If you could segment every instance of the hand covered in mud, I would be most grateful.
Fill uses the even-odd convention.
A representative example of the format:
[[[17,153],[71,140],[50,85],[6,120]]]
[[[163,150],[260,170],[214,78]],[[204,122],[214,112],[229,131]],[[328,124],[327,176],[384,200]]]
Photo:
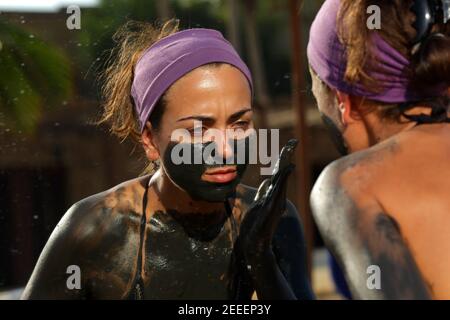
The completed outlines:
[[[280,219],[286,208],[286,197],[287,181],[289,176],[295,167],[291,162],[291,159],[298,142],[297,140],[292,139],[283,147],[278,160],[271,177],[263,181],[259,187],[253,203],[247,212],[246,212],[240,227],[239,238],[239,242],[242,252],[247,264],[251,263],[266,253],[271,250],[272,239]]]

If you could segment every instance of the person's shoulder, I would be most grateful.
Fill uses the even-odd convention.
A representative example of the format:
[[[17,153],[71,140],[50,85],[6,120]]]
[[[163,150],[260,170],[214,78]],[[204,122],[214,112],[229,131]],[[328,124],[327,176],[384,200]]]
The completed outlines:
[[[356,152],[340,158],[332,162],[324,168],[317,181],[313,190],[312,196],[321,195],[321,194],[337,187],[343,188],[350,193],[362,193],[366,191],[377,178],[379,178],[379,174],[386,170],[391,164],[395,157],[399,152],[401,148],[397,138],[392,138],[366,149],[362,150]]]
[[[356,154],[349,155],[334,161],[327,165],[323,170],[316,181],[312,190],[311,195],[312,201],[325,198],[334,198],[333,195],[338,192],[345,190],[348,192],[357,185],[361,186],[366,183],[367,176],[359,174],[368,169],[367,153],[364,151]],[[357,176],[361,179],[356,180]]]
[[[128,180],[108,189],[80,200],[72,205],[68,211],[71,216],[85,215],[91,212],[102,211],[102,212],[113,211],[121,212],[125,211],[130,212],[140,213],[144,192],[145,192],[146,184],[149,180],[149,176],[144,176]]]
[[[65,213],[57,225],[53,236],[63,235],[70,238],[73,241],[81,241],[90,239],[102,233],[116,232],[114,226],[120,227],[122,220],[132,220],[138,223],[142,214],[142,202],[146,184],[150,177],[144,176],[123,182],[111,188],[80,200],[73,204]]]
[[[315,183],[310,196],[310,202],[315,221],[319,224],[330,225],[339,221],[354,221],[365,218],[362,215],[368,210],[357,210],[357,208],[362,208],[375,207],[379,205],[376,195],[376,189],[380,179],[384,178],[389,179],[386,176],[387,168],[391,167],[392,162],[400,148],[395,138],[367,149],[359,151],[338,159],[326,166]]]

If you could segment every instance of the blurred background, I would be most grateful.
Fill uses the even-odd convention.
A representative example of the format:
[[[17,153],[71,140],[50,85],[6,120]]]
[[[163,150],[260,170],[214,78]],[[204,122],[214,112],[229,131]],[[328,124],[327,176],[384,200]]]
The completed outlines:
[[[341,299],[332,280],[328,255],[310,215],[308,205],[308,193],[315,180],[325,166],[336,158],[337,154],[320,120],[312,94],[305,52],[310,25],[321,4],[321,0],[71,0],[0,0],[0,299],[17,298],[30,275],[39,255],[51,232],[65,211],[75,202],[140,175],[146,165],[141,151],[130,142],[121,142],[109,134],[107,127],[91,125],[101,115],[99,84],[96,80],[109,49],[113,46],[112,35],[120,25],[130,19],[160,22],[175,17],[179,19],[182,28],[202,27],[218,29],[229,39],[250,67],[254,76],[256,123],[258,128],[280,128],[282,143],[295,136],[301,141],[296,160],[298,171],[291,179],[288,197],[297,205],[303,219],[308,245],[309,263],[314,290],[319,299]],[[70,4],[80,7],[80,28],[70,29],[66,24],[74,12]],[[255,187],[262,179],[256,167],[247,172],[245,181]]]

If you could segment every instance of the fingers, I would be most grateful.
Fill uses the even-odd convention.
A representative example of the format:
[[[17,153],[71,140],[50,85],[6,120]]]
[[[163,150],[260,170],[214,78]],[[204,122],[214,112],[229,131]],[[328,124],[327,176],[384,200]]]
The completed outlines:
[[[241,232],[246,233],[256,224],[259,217],[261,207],[264,202],[268,189],[270,185],[270,179],[265,179],[259,186],[255,196],[253,202],[250,206],[245,213],[244,218],[241,224],[240,228]]]
[[[290,161],[298,141],[293,139],[288,142],[283,148],[280,154],[279,159],[274,169],[272,177],[263,181],[260,185],[254,200],[254,205],[246,214],[243,224],[241,226],[243,232],[245,228],[245,233],[250,232],[252,240],[251,242],[255,245],[258,243],[264,247],[270,246],[273,235],[277,227],[279,219],[285,210],[286,202],[287,182],[289,176],[295,167]]]
[[[295,148],[297,147],[298,141],[297,139],[290,139],[283,148],[280,154],[280,158],[282,159],[286,159],[290,161],[291,161],[292,156],[294,153]]]
[[[272,185],[272,189],[269,194],[265,200],[258,217],[260,221],[260,227],[261,237],[270,243],[270,242],[278,224],[279,220],[281,216],[285,210],[286,200],[287,184],[287,180],[290,174],[293,170],[295,166],[291,164],[282,171],[275,185]]]
[[[280,172],[278,177],[276,181],[271,185],[271,188],[267,196],[265,206],[267,206],[270,212],[277,211],[280,205],[284,206],[286,199],[286,193],[288,181],[287,181],[290,175],[294,169],[296,165],[291,164]],[[283,213],[281,211],[280,215]]]
[[[257,194],[255,198],[256,199],[260,200],[264,197],[268,197],[273,190],[276,184],[280,182],[278,181],[283,178],[284,173],[290,174],[292,164],[291,160],[298,142],[299,141],[295,139],[290,139],[282,149],[279,156],[278,160],[273,171],[272,176],[269,181],[265,180],[260,186]]]
[[[266,194],[271,182],[272,181],[268,178],[269,179],[265,179],[260,185],[256,194],[255,199],[254,197],[254,202],[258,202],[262,200],[266,195]]]
[[[272,174],[274,180],[279,174],[282,171],[291,164],[291,160],[298,142],[298,140],[294,139],[292,139],[288,141],[288,142],[282,149]]]

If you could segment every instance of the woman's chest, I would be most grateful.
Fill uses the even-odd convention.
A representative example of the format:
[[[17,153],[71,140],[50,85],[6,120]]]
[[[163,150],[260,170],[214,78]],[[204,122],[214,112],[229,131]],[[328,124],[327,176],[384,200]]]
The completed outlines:
[[[186,226],[172,222],[162,221],[156,217],[151,219],[147,225],[143,247],[142,277],[144,288],[144,299],[229,299],[234,235],[229,221],[225,222],[222,226],[211,234],[205,239],[191,234],[190,230],[186,230]]]

